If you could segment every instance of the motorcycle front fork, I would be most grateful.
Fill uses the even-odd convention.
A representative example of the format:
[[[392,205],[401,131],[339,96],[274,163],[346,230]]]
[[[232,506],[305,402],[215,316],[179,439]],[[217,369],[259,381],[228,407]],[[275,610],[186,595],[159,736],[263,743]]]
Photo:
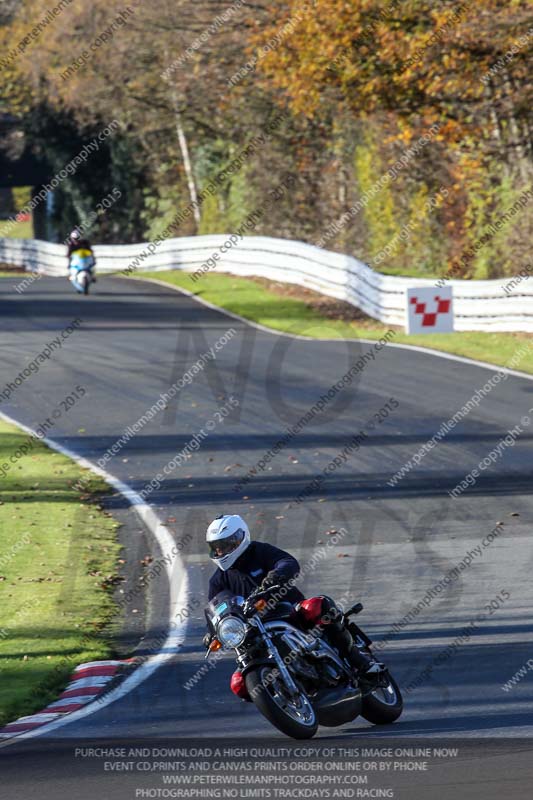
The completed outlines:
[[[292,697],[296,697],[301,693],[296,685],[288,669],[276,648],[272,643],[272,639],[259,617],[255,618],[256,625],[261,633],[266,646],[269,657],[273,659],[284,683]]]

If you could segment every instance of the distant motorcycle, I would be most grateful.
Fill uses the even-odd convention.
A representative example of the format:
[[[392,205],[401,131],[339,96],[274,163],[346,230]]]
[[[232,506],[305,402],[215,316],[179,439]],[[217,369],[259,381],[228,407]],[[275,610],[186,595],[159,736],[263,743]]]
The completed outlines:
[[[265,591],[256,590],[246,600],[227,591],[220,592],[208,605],[205,611],[211,639],[206,656],[222,648],[234,648],[245,694],[234,692],[245,699],[251,700],[270,723],[288,736],[298,739],[312,738],[319,725],[335,727],[348,723],[360,715],[374,724],[389,724],[399,718],[403,709],[403,701],[399,687],[388,671],[371,684],[360,678],[349,663],[325,640],[318,628],[306,633],[289,622],[295,608],[288,602],[267,603],[267,596],[281,587],[274,586]],[[371,641],[357,625],[348,619],[363,609],[362,603],[356,603],[343,615],[358,648],[369,655]]]
[[[89,293],[90,284],[94,281],[93,269],[95,264],[94,254],[89,250],[83,249],[74,251],[70,258],[70,263],[69,267],[70,271],[69,279],[77,291],[85,295]]]

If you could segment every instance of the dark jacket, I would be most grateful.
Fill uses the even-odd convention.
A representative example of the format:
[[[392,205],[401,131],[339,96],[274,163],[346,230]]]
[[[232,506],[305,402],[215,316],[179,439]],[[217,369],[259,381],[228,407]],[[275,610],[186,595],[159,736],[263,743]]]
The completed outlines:
[[[220,592],[224,590],[229,590],[235,595],[246,597],[260,584],[269,571],[274,570],[280,574],[286,581],[296,577],[299,571],[299,565],[297,560],[287,552],[268,543],[253,541],[231,568],[225,571],[218,568],[210,579],[208,597],[209,601]],[[295,603],[304,599],[304,595],[293,585],[282,599]]]

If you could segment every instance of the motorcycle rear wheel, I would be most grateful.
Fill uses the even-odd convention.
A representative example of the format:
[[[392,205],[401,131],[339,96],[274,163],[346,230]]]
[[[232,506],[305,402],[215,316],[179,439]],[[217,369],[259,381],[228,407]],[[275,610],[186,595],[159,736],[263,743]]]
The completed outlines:
[[[389,675],[389,685],[385,688],[376,688],[375,690],[363,697],[362,704],[361,716],[373,724],[380,725],[391,724],[399,718],[403,710],[403,700],[400,689],[393,677]]]
[[[276,668],[266,666],[262,666],[248,672],[245,677],[246,687],[252,700],[258,709],[268,721],[284,734],[296,739],[305,739],[312,738],[318,729],[318,722],[316,714],[306,694],[302,691],[296,704],[282,689],[283,685],[280,678],[273,677]]]

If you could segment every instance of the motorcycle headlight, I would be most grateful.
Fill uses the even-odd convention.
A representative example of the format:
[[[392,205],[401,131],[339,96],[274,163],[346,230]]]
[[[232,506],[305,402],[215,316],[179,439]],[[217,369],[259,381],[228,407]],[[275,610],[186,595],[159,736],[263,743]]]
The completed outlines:
[[[218,627],[217,635],[222,644],[226,647],[236,648],[244,641],[246,634],[246,627],[245,623],[236,617],[227,617],[221,621]]]

